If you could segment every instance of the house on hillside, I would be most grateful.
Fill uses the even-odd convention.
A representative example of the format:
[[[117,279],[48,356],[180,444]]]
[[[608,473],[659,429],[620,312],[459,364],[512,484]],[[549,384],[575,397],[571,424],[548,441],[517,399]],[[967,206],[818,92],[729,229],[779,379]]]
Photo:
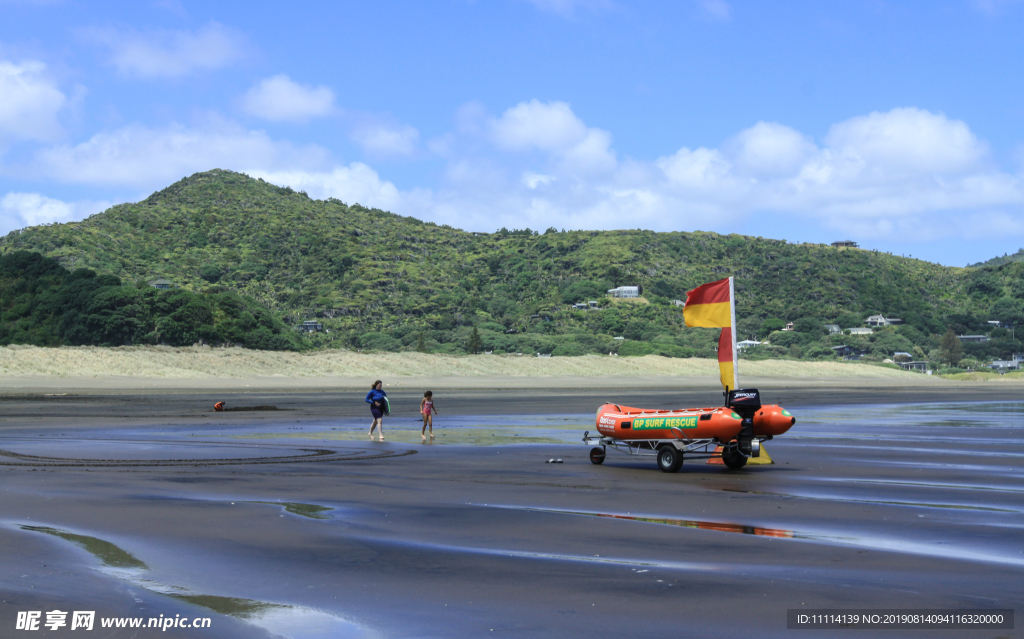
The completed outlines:
[[[323,331],[323,324],[314,320],[308,320],[303,322],[300,326],[296,327],[296,330],[307,333],[318,332]]]
[[[788,322],[785,327],[779,330],[786,331],[791,331],[795,330],[794,327],[794,323],[792,322]]]
[[[762,342],[753,340],[744,340],[737,342],[737,349],[742,350],[745,348],[753,346],[758,346],[762,344]]]
[[[1021,360],[1019,359],[1013,359],[1009,360],[993,360],[989,365],[990,368],[999,372],[1004,372],[1010,370],[1020,370]]]
[[[873,333],[873,329],[869,328],[859,327],[852,328],[846,329],[852,335],[868,335]]]
[[[838,241],[831,243],[831,246],[838,248],[860,248],[856,242],[849,240],[844,240],[842,241]]]
[[[869,327],[883,327],[902,324],[902,319],[896,318],[887,318],[880,314],[870,316],[865,320],[865,324]]]
[[[903,369],[915,372],[924,373],[927,371],[928,365],[928,361],[908,361],[904,362],[895,362]]]
[[[824,324],[824,326],[828,331],[830,335],[834,334],[838,334],[842,332],[842,329],[836,324]]]
[[[639,297],[639,286],[621,286],[607,291],[610,296],[614,298],[634,298]]]
[[[840,357],[845,360],[858,360],[862,354],[862,350],[846,345],[841,345],[839,346],[831,347],[836,356]]]
[[[165,289],[169,289],[174,286],[173,282],[162,278],[160,279],[154,280],[149,283],[151,287],[164,290]]]
[[[964,343],[978,343],[990,341],[990,337],[986,335],[957,335],[958,339]]]

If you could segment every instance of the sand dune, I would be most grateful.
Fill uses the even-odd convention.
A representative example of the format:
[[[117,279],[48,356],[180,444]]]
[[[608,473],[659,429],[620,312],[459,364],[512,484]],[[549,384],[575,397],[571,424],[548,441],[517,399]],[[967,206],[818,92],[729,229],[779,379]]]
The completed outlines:
[[[337,350],[302,353],[258,351],[236,348],[119,347],[115,348],[87,347],[42,348],[30,346],[10,346],[0,349],[0,376],[11,377],[45,376],[60,377],[92,377],[125,376],[170,379],[285,377],[289,378],[358,377],[614,377],[620,378],[673,376],[686,377],[718,377],[717,361],[709,359],[676,359],[657,356],[631,357],[586,356],[544,358],[488,355],[458,356],[411,353],[361,353]],[[783,360],[740,361],[740,373],[745,376],[780,379],[852,378],[922,380],[925,376],[884,367],[850,362],[807,362]]]

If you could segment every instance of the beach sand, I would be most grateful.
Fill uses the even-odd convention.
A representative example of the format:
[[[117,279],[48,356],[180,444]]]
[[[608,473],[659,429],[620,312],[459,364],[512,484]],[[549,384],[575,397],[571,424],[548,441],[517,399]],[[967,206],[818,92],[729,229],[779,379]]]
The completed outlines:
[[[370,384],[361,378],[262,380],[161,380],[130,378],[7,378],[0,399],[0,508],[0,636],[11,634],[18,610],[95,610],[101,616],[211,618],[211,630],[169,629],[165,637],[453,637],[738,636],[787,637],[786,610],[821,608],[1022,608],[1024,560],[1015,555],[1024,514],[1022,406],[1012,384],[956,384],[942,380],[757,380],[766,401],[789,407],[799,419],[793,431],[765,445],[777,463],[733,472],[691,459],[678,474],[660,473],[652,461],[610,453],[605,465],[593,466],[578,439],[592,425],[595,406],[607,400],[653,407],[720,404],[716,381],[637,376],[624,381],[554,378],[519,387],[506,377],[425,377],[387,388],[396,412],[385,420],[388,442],[361,441],[369,421],[363,397]],[[426,384],[436,392],[438,445],[419,445],[416,407]],[[959,631],[950,636],[1019,637],[1017,630]],[[213,412],[215,400],[232,407],[275,406],[278,410]],[[156,632],[124,629],[101,636],[142,637]],[[907,631],[875,631],[855,636],[905,636]],[[510,438],[533,434],[543,443],[521,444]]]

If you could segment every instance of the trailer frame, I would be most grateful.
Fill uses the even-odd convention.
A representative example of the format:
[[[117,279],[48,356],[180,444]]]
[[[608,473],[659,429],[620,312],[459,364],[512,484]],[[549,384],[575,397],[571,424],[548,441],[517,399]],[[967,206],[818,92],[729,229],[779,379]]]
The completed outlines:
[[[701,459],[721,457],[721,453],[714,453],[709,447],[726,446],[730,444],[721,444],[715,439],[686,439],[679,437],[674,439],[664,438],[638,439],[624,440],[602,435],[592,435],[587,430],[583,437],[583,442],[589,446],[611,447],[620,452],[630,455],[652,457],[657,456],[659,447],[665,444],[670,444],[689,458]]]

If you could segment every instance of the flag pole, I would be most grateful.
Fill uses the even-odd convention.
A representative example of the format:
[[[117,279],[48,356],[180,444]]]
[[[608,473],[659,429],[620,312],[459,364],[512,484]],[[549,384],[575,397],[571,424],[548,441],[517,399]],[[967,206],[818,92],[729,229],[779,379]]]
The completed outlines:
[[[729,281],[730,304],[731,318],[731,330],[734,386],[734,390],[739,388],[738,379],[738,354],[736,334],[737,333],[736,318],[736,305],[735,296],[734,277],[730,276]]]

